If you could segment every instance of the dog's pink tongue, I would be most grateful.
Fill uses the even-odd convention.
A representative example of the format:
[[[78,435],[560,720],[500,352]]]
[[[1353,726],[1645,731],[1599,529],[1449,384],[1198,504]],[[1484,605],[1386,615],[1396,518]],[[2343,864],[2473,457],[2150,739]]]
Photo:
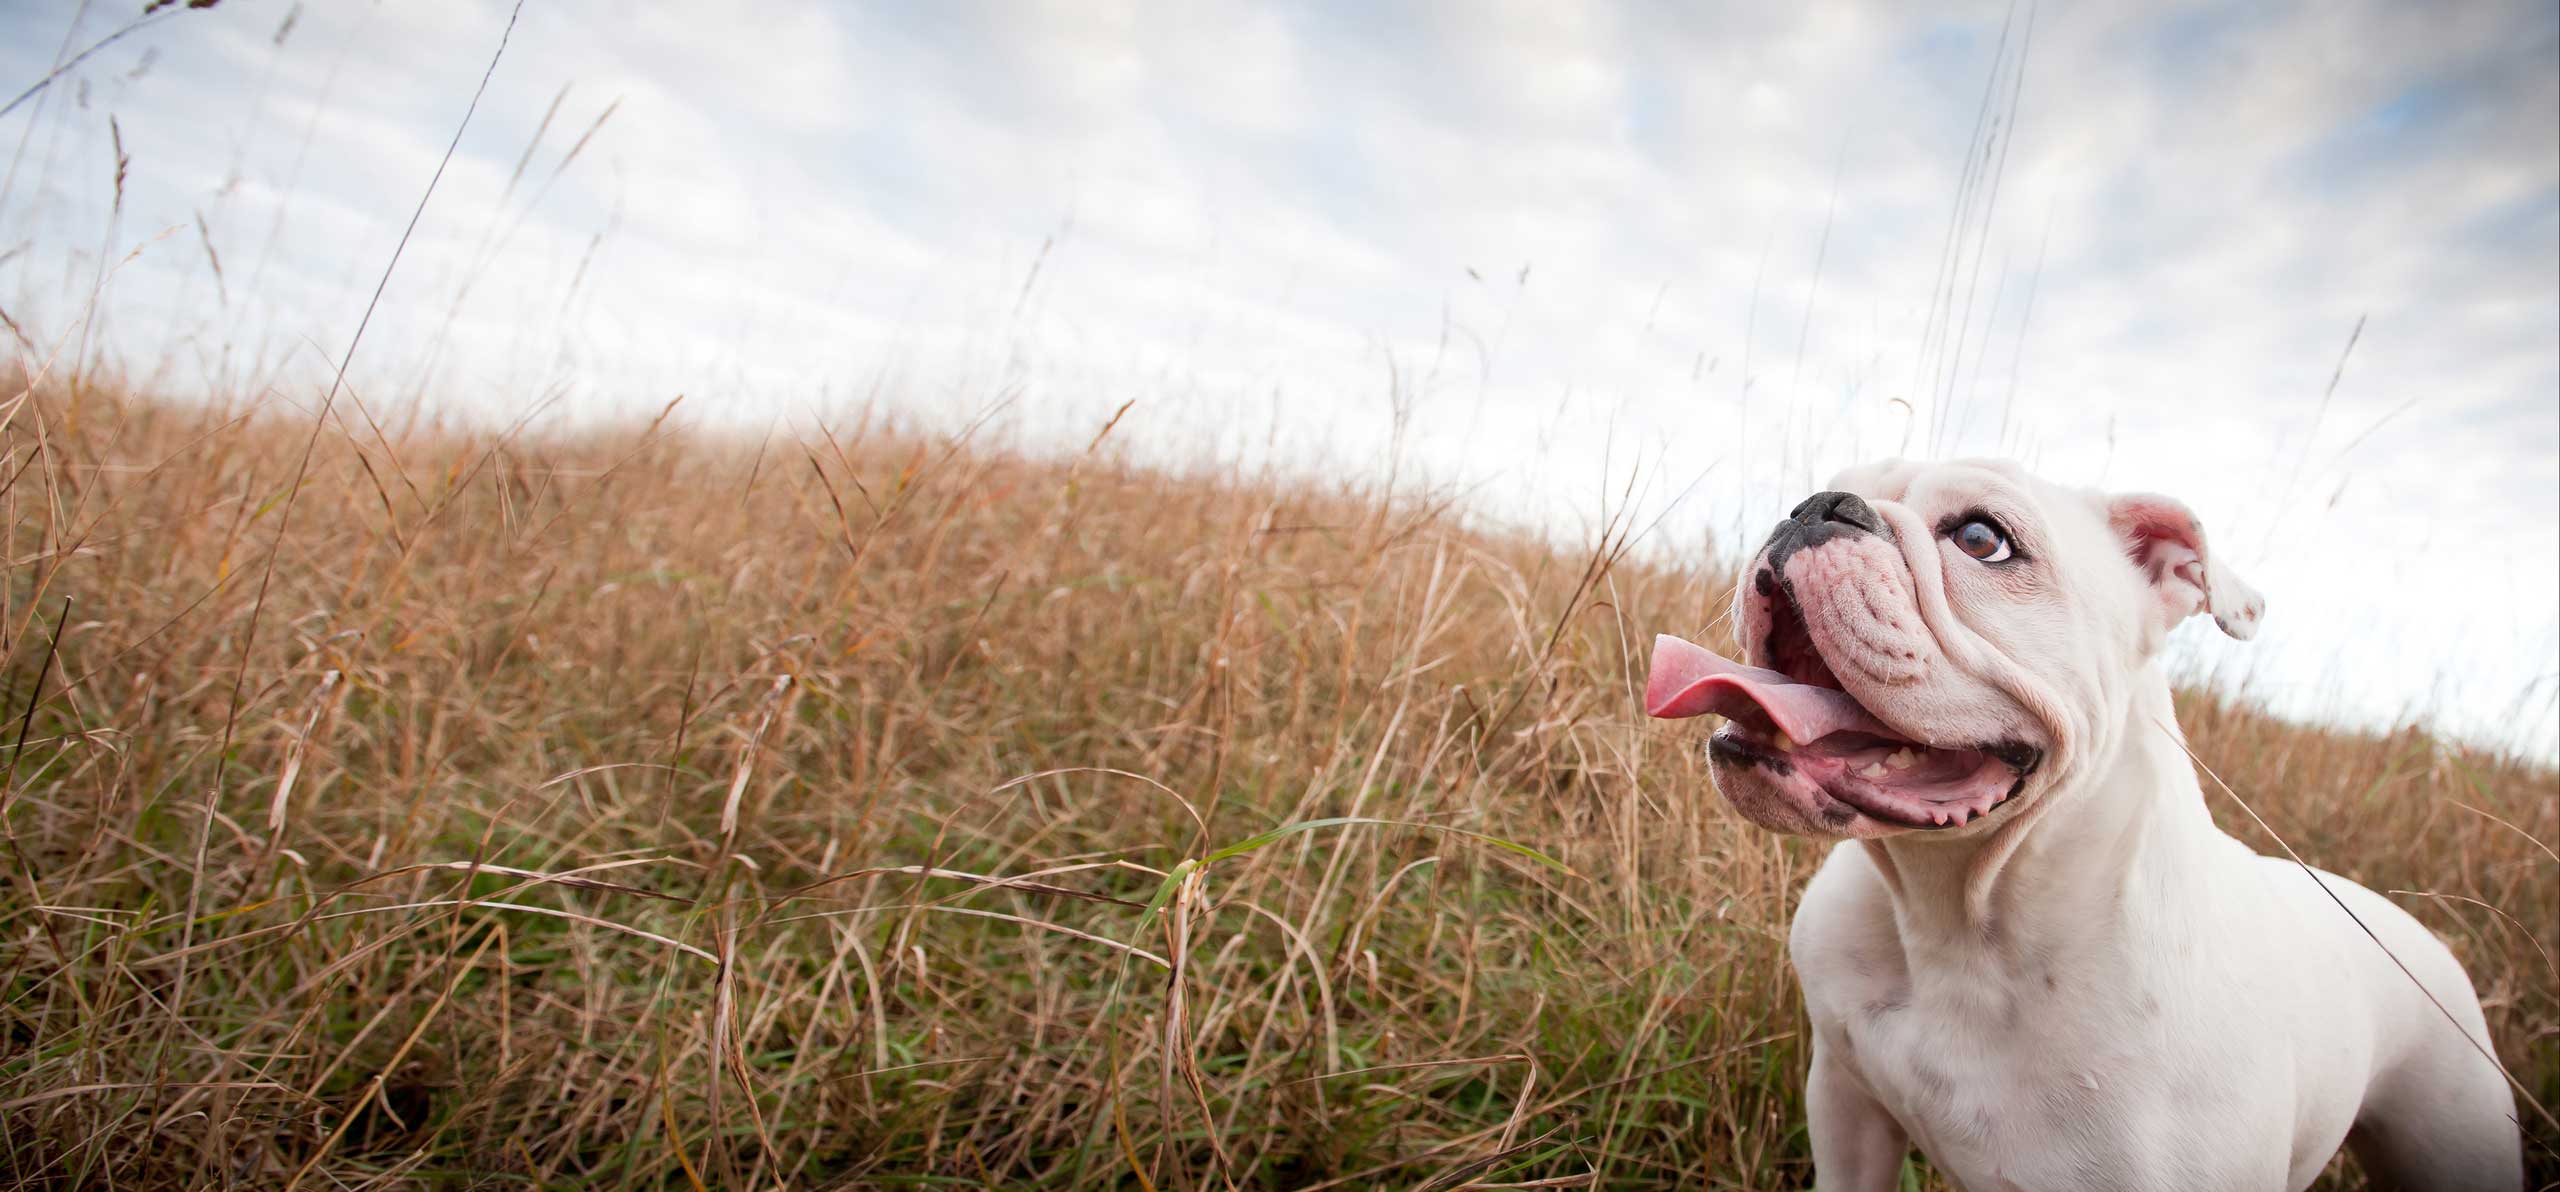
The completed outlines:
[[[1779,672],[1741,664],[1676,636],[1657,635],[1645,697],[1646,712],[1656,718],[1680,718],[1712,713],[1730,717],[1756,709],[1788,737],[1799,742],[1811,742],[1840,731],[1859,731],[1890,738],[1899,737],[1840,689],[1798,682]]]

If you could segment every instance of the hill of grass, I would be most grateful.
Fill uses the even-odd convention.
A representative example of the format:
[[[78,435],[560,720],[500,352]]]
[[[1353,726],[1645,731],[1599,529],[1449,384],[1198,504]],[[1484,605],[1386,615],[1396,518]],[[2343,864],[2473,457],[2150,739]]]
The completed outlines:
[[[564,438],[377,428],[356,403],[232,413],[95,395],[0,402],[6,545],[0,976],[0,1182],[76,1187],[1790,1187],[1808,1180],[1799,1090],[1805,1047],[1783,928],[1818,849],[1747,828],[1712,793],[1690,728],[1644,720],[1634,698],[1652,632],[1707,633],[1727,601],[1724,574],[1630,562],[1621,524],[1577,554],[1470,528],[1431,501],[1127,468],[1107,448],[1045,460],[877,427],[731,444],[658,424]],[[2479,982],[2504,1060],[2544,1104],[2560,1103],[2560,781],[2548,770],[2411,731],[2374,736],[2303,727],[2193,693],[2180,706],[2194,748],[2308,859],[2394,895],[2446,936]],[[2275,846],[2218,793],[2215,815],[2263,849]],[[2532,1161],[2560,1179],[2549,1134]]]

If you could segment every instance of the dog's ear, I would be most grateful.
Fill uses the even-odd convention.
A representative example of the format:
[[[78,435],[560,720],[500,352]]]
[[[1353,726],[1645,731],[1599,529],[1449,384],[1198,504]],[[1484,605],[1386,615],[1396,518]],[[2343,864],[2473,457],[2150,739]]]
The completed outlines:
[[[2200,522],[2183,503],[2165,496],[2144,493],[2113,496],[2107,505],[2108,521],[2133,563],[2143,574],[2155,603],[2154,631],[2162,634],[2196,612],[2209,612],[2223,632],[2236,639],[2253,638],[2264,611],[2264,598],[2210,552]]]

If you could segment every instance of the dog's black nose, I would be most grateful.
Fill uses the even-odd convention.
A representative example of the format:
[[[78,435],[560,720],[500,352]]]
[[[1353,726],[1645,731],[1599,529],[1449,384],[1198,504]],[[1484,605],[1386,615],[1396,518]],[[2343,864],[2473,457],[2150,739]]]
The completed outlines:
[[[1828,522],[1838,523],[1881,535],[1887,532],[1886,524],[1861,497],[1848,492],[1826,491],[1814,495],[1796,506],[1790,515],[1792,520],[1808,528]]]

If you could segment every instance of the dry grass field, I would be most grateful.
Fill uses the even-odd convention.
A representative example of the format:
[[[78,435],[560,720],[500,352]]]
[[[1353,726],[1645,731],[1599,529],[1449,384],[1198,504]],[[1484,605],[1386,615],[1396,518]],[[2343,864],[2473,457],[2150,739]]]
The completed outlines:
[[[7,560],[0,921],[0,1184],[18,1187],[1788,1188],[1809,1179],[1798,1084],[1806,1050],[1782,930],[1817,850],[1739,825],[1707,785],[1695,728],[1645,721],[1634,698],[1651,633],[1708,634],[1728,596],[1723,573],[1639,563],[1622,522],[1572,550],[1471,527],[1429,496],[1132,469],[1109,444],[1053,459],[861,421],[824,436],[718,439],[661,423],[555,437],[380,426],[350,398],[229,409],[8,388],[0,412]],[[2307,858],[2391,892],[2449,939],[2479,981],[2505,1062],[2544,1105],[2560,1103],[2560,779],[2546,768],[2406,730],[2378,736],[2300,727],[2194,692],[2180,706],[2195,749]],[[2536,1132],[2536,1185],[2560,1178],[2560,1138]],[[2212,792],[2217,819],[2272,850],[2235,802]]]

